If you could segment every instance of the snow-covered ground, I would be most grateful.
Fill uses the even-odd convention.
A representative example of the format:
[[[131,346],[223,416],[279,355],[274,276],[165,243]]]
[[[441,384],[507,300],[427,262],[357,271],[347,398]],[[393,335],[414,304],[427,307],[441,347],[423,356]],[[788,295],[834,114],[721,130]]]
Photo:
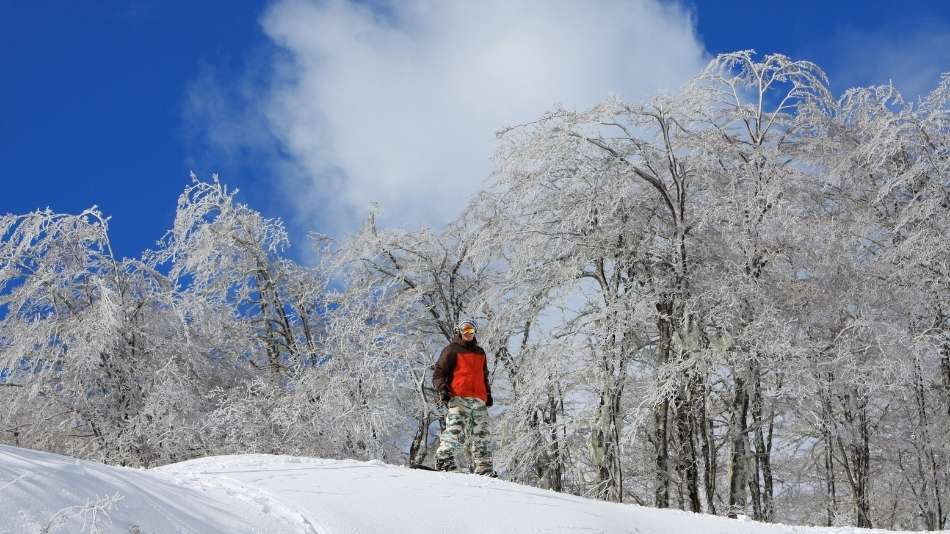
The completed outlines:
[[[0,533],[104,532],[128,534],[213,533],[390,534],[547,533],[688,534],[692,533],[791,534],[869,533],[878,531],[782,526],[591,500],[473,475],[427,472],[373,462],[344,461],[264,455],[246,455],[203,458],[151,470],[118,468],[25,449],[0,445]]]

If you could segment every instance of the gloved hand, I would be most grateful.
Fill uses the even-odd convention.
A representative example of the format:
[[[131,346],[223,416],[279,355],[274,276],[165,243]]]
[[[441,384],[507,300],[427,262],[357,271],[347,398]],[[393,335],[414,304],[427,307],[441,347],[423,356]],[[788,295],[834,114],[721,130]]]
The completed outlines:
[[[451,393],[447,390],[441,390],[440,393],[440,398],[443,403],[448,403],[451,398]]]
[[[493,400],[491,396],[489,395],[485,404],[486,404],[486,407],[491,407],[493,404]]]

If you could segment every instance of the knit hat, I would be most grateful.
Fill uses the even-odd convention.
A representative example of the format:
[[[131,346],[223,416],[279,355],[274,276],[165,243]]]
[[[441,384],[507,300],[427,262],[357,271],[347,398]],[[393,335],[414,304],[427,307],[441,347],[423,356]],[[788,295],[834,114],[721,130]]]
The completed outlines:
[[[458,322],[455,328],[456,333],[462,334],[460,333],[465,325],[470,325],[477,330],[477,324],[474,320],[465,318]]]

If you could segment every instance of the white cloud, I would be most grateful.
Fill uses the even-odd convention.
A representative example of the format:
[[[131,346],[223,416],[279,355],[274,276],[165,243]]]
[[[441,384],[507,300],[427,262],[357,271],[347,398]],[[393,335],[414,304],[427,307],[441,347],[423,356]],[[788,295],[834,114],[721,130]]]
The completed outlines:
[[[254,102],[280,146],[287,165],[297,170],[284,185],[300,216],[332,234],[347,232],[362,220],[371,202],[382,206],[384,223],[407,226],[423,223],[440,225],[455,217],[490,172],[496,131],[506,126],[533,119],[556,104],[577,108],[589,107],[613,93],[628,99],[643,99],[661,91],[673,91],[702,67],[706,58],[689,13],[678,5],[655,0],[555,1],[466,1],[406,0],[371,6],[341,0],[319,1],[285,0],[272,5],[261,20],[265,32],[284,53],[274,55],[273,80],[262,94],[245,102]]]
[[[832,57],[828,65],[820,65],[833,74],[832,83],[842,89],[854,86],[886,84],[890,81],[910,100],[925,95],[936,87],[942,73],[950,71],[950,26],[936,21],[928,23],[899,22],[876,30],[840,29],[826,45],[832,52]]]

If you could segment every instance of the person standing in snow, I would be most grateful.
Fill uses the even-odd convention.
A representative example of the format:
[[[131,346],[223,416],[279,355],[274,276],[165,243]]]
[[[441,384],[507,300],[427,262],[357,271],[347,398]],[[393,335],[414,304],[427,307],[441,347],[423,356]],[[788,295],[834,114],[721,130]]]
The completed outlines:
[[[480,475],[497,476],[494,472],[489,447],[488,415],[487,408],[493,404],[488,377],[487,358],[484,350],[479,346],[475,337],[477,328],[475,321],[466,319],[458,323],[455,329],[456,336],[443,350],[434,368],[432,383],[435,390],[448,407],[446,426],[440,437],[440,443],[436,453],[436,470],[453,471],[458,469],[456,459],[461,451],[466,437],[470,440],[475,473]]]

